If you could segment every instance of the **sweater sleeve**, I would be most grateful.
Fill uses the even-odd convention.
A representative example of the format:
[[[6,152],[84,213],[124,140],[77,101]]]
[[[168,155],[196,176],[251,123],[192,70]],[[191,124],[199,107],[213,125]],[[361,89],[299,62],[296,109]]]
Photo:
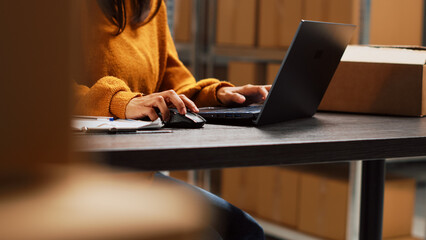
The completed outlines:
[[[160,89],[162,91],[170,89],[174,89],[179,94],[183,94],[194,101],[198,107],[213,106],[217,106],[221,105],[217,98],[216,92],[220,87],[227,86],[234,86],[227,81],[220,81],[214,78],[204,79],[197,82],[190,72],[179,59],[175,46],[168,30],[167,31],[167,53],[166,70]]]
[[[89,87],[84,85],[80,85],[74,82],[74,94],[76,103],[74,113],[79,115],[106,116],[115,117],[125,119],[125,110],[128,102],[135,97],[141,96],[141,94],[132,92],[125,82],[115,77],[107,76],[109,77],[104,77],[97,81],[93,86]]]

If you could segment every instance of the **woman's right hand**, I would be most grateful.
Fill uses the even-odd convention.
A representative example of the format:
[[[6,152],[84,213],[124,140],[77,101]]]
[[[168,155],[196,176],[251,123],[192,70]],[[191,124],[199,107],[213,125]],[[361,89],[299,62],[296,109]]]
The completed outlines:
[[[158,108],[163,116],[163,121],[167,121],[170,117],[169,106],[174,106],[178,110],[180,114],[186,114],[187,110],[185,109],[187,108],[194,112],[198,112],[199,111],[194,102],[182,94],[178,95],[174,90],[166,90],[168,91],[159,92],[131,99],[126,107],[126,119],[140,119],[145,117],[149,117],[152,121],[156,120],[158,116],[154,108]]]

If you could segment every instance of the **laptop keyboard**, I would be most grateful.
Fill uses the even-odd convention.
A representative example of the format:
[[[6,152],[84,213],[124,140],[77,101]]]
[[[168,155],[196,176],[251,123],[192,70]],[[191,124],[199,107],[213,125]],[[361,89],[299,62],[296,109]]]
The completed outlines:
[[[251,105],[253,106],[241,107],[230,108],[222,107],[210,107],[200,108],[200,110],[199,114],[203,117],[209,121],[213,119],[214,120],[219,119],[223,119],[230,120],[228,119],[243,120],[250,120],[250,121],[256,118],[260,112],[262,107],[262,105]]]
[[[262,105],[253,105],[255,106],[237,107],[233,108],[221,107],[210,107],[200,108],[200,111],[206,113],[218,112],[223,113],[252,113],[254,114],[259,113],[262,107]]]
[[[203,113],[248,113],[253,114],[260,113],[260,110],[262,110],[262,105],[252,105],[254,106],[240,107],[229,108],[225,107],[208,107],[200,108],[200,112]]]
[[[262,107],[261,105],[257,105],[255,106],[240,107],[234,108],[226,108],[220,111],[226,112],[239,113],[259,113]]]

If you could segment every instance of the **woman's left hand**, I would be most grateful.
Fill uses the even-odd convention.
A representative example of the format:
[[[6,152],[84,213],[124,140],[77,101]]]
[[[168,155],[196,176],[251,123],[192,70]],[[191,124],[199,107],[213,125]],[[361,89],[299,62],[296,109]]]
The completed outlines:
[[[226,106],[239,105],[249,105],[253,103],[260,103],[265,101],[271,87],[271,85],[252,85],[248,84],[243,86],[237,87],[223,87],[217,90],[217,97],[220,102]]]

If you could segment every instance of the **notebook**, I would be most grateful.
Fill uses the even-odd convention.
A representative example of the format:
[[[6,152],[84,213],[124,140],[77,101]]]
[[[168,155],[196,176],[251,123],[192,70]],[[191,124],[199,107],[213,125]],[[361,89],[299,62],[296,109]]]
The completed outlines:
[[[199,114],[206,119],[208,123],[233,124],[253,124],[258,126],[280,122],[298,118],[309,117],[314,115],[335,72],[342,56],[352,36],[353,32],[356,27],[355,25],[322,22],[302,20],[277,74],[275,80],[265,101],[264,104],[237,108],[219,108],[215,107],[201,108]]]
[[[91,133],[101,133],[108,132],[106,133],[125,132],[133,132],[142,130],[153,129],[157,129],[162,128],[164,124],[163,124],[159,118],[157,120],[153,121],[130,120],[124,119],[116,119],[108,117],[88,116],[73,116],[72,123],[72,129],[75,131]]]

